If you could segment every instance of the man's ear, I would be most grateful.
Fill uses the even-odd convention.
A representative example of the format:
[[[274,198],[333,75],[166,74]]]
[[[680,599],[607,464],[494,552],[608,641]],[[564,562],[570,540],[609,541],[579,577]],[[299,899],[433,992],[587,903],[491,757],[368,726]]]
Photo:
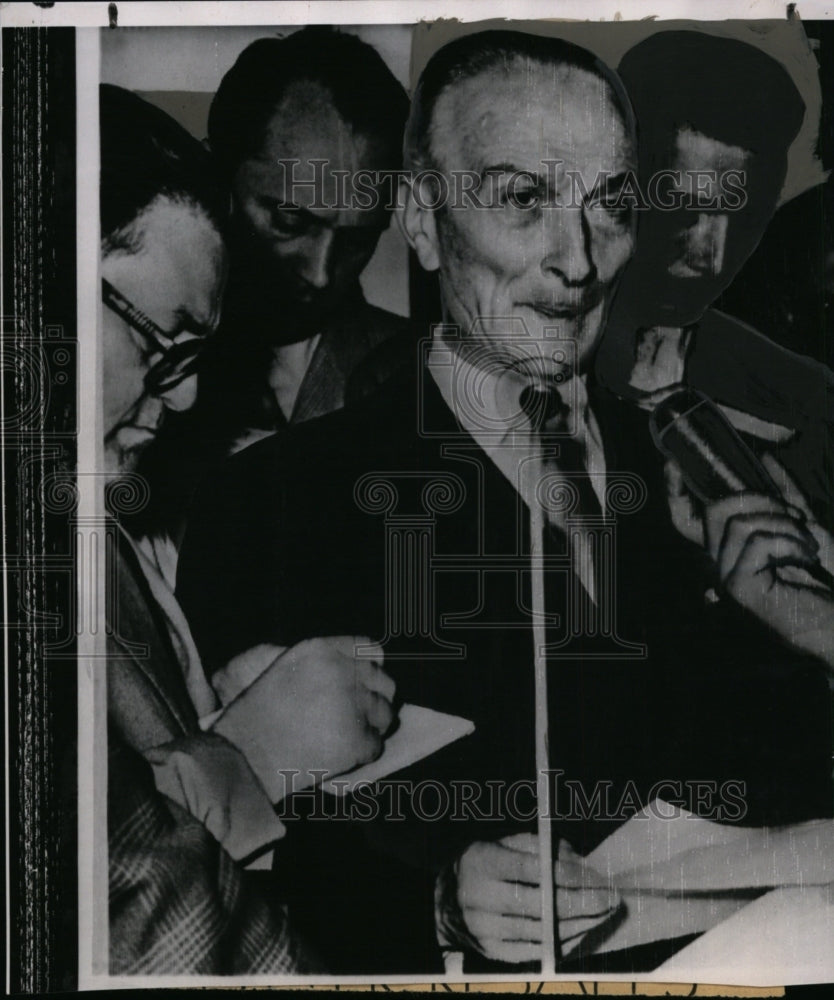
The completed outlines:
[[[422,183],[419,179],[415,181],[403,179],[400,183],[400,188],[396,213],[398,224],[405,239],[414,250],[422,267],[429,272],[439,269],[439,251],[436,219],[434,210],[424,207],[415,195],[414,185]]]

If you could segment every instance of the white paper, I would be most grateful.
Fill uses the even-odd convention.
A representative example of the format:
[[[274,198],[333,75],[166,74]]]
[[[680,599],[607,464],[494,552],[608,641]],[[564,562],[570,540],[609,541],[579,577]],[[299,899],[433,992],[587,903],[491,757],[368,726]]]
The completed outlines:
[[[593,950],[606,952],[718,928],[683,950],[686,954],[696,946],[715,950],[716,959],[701,955],[686,966],[694,977],[696,969],[723,967],[728,970],[754,967],[732,943],[756,937],[754,930],[764,920],[764,941],[775,935],[791,969],[802,968],[801,961],[815,954],[817,966],[834,948],[834,919],[832,903],[834,820],[821,820],[769,829],[715,823],[656,799],[616,831],[586,858],[586,865],[621,893],[622,905],[608,937]],[[779,929],[793,920],[792,914],[810,927],[800,942],[795,931],[784,940]],[[752,896],[771,886],[780,888],[755,901]],[[770,968],[783,970],[786,966],[772,956]],[[810,893],[805,903],[802,892]]]
[[[399,712],[399,728],[386,740],[384,752],[377,760],[335,779],[330,779],[322,784],[322,789],[337,795],[349,794],[356,786],[373,782],[403,769],[436,752],[451,743],[473,732],[475,728],[474,723],[461,717],[406,703]]]
[[[816,983],[834,981],[834,892],[831,886],[777,889],[751,903],[734,916],[687,946],[656,970],[668,976],[670,980],[703,977],[703,970],[709,970],[710,978],[716,981],[732,981],[743,967],[748,984],[762,986],[785,982],[796,983]]]

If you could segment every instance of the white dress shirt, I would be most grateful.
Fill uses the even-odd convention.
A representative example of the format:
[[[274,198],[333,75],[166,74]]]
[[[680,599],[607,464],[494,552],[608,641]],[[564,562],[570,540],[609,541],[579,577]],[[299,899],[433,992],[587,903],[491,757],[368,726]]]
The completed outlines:
[[[205,733],[180,738],[145,752],[144,756],[152,766],[157,789],[186,809],[207,828],[236,861],[258,856],[252,867],[268,867],[271,863],[271,845],[285,835],[286,829],[276,815],[262,784],[243,755],[232,743],[211,733],[211,726],[223,712],[219,699],[206,678],[201,659],[184,614],[155,556],[161,553],[146,539],[139,543],[122,530],[121,538],[131,545],[155,601],[162,614],[191,701]]]
[[[535,501],[535,490],[542,472],[540,441],[520,403],[521,392],[531,383],[514,370],[479,370],[443,338],[442,330],[437,330],[428,359],[428,368],[443,397],[462,429],[468,432],[510,482],[529,508]],[[555,388],[570,414],[568,422],[575,430],[574,438],[583,446],[586,468],[601,508],[605,512],[605,461],[599,426],[589,406],[584,376],[574,376]],[[571,533],[574,543],[574,566],[585,590],[594,601],[595,595],[592,560],[588,557],[586,541],[581,534]],[[548,519],[564,532],[566,525],[564,516],[549,512]]]
[[[301,385],[321,339],[320,333],[310,338],[293,343],[279,346],[274,349],[267,381],[286,420],[290,422]]]

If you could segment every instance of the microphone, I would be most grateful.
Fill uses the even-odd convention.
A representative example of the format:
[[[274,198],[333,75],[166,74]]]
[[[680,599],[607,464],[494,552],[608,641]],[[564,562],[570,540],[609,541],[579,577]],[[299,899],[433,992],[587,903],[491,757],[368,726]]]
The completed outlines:
[[[676,462],[690,491],[704,503],[714,502],[740,492],[748,491],[766,495],[784,503],[784,498],[763,465],[711,399],[694,389],[684,388],[673,392],[658,404],[650,417],[650,429],[655,444],[662,453]],[[820,565],[802,567],[820,583],[834,590],[834,577]]]
[[[780,491],[758,459],[711,399],[694,389],[684,388],[672,393],[656,406],[650,418],[651,433],[655,444],[662,453],[676,461],[690,490],[703,502],[708,503],[745,491],[758,492],[782,501]]]

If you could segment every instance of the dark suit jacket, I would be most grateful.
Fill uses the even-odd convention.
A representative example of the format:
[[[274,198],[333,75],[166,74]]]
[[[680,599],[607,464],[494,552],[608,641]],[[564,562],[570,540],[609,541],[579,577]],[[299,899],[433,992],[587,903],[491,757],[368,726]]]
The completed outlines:
[[[177,542],[186,510],[200,481],[231,453],[239,437],[253,430],[276,432],[342,408],[346,401],[355,400],[373,391],[401,365],[405,351],[412,352],[417,333],[409,320],[367,303],[358,287],[344,302],[339,315],[324,330],[300,386],[290,419],[285,418],[267,381],[272,361],[272,342],[233,314],[225,315],[220,329],[208,342],[201,356],[199,390],[196,406],[184,413],[170,413],[157,440],[143,456],[141,470],[151,484],[151,502],[137,517],[132,529],[137,536],[163,525]],[[283,319],[276,315],[276,326]]]
[[[413,365],[360,404],[253,446],[233,458],[198,498],[180,559],[178,592],[209,670],[256,642],[288,643],[322,634],[364,634],[385,639],[387,662],[402,698],[474,720],[476,732],[397,777],[484,789],[490,779],[497,799],[440,819],[365,823],[364,835],[380,860],[334,876],[318,832],[305,834],[322,852],[304,868],[307,900],[330,915],[344,913],[356,935],[320,927],[332,948],[335,933],[352,945],[328,957],[338,971],[369,971],[368,939],[386,950],[382,971],[425,971],[426,954],[406,949],[398,966],[391,940],[409,908],[429,913],[426,893],[405,900],[389,867],[394,857],[412,870],[437,867],[474,839],[500,835],[530,813],[530,795],[508,799],[519,781],[533,782],[533,651],[530,610],[528,513],[511,485],[469,436],[461,432],[427,371]],[[639,510],[618,517],[616,531],[616,630],[621,640],[646,646],[643,658],[620,659],[617,646],[598,640],[573,643],[567,657],[549,659],[551,762],[563,789],[577,789],[582,800],[562,801],[554,827],[584,853],[630,813],[621,803],[631,787],[642,802],[659,780],[685,780],[679,801],[703,812],[694,783],[741,783],[745,822],[781,822],[830,812],[830,731],[825,682],[819,666],[789,652],[726,600],[710,606],[703,595],[713,581],[702,553],[677,535],[668,521],[661,463],[650,442],[644,414],[598,390],[591,398],[605,444],[607,470],[636,473],[645,483],[646,501]],[[559,562],[565,540],[553,532],[547,548],[556,561],[547,576],[550,643],[566,636],[568,574]],[[341,907],[336,896],[370,892],[369,886],[390,890],[391,906]],[[421,547],[433,567],[429,600],[409,606],[407,587],[418,587]],[[407,617],[408,606],[423,607],[425,622]],[[311,872],[326,869],[320,884]]]

